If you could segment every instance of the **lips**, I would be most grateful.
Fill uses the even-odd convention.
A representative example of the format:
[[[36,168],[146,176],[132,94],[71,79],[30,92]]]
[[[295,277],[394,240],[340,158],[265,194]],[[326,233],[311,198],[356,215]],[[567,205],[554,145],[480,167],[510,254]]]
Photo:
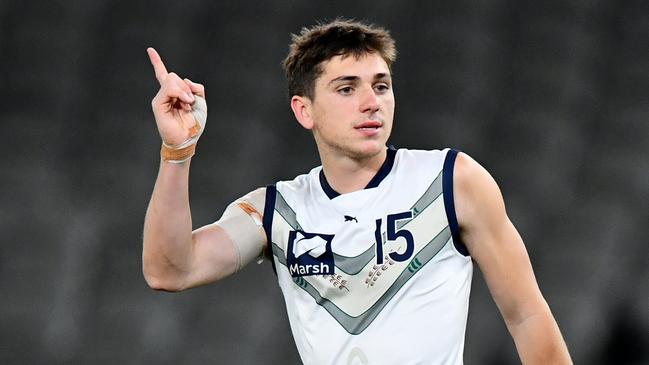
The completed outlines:
[[[382,123],[378,121],[368,120],[355,127],[357,129],[377,129],[381,127],[382,125]]]
[[[378,135],[379,132],[382,126],[382,122],[372,120],[368,120],[364,122],[354,127],[354,128],[362,134],[367,137],[372,137]]]

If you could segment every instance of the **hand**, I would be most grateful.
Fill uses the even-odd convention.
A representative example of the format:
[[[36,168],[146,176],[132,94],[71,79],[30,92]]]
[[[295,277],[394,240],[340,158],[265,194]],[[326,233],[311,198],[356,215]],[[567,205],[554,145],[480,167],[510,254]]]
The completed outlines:
[[[157,79],[160,84],[160,89],[152,101],[152,107],[159,133],[164,143],[170,146],[179,146],[190,139],[198,136],[204,127],[206,116],[206,110],[204,86],[193,82],[186,78],[182,80],[175,72],[168,73],[164,64],[156,50],[148,47],[147,51]]]

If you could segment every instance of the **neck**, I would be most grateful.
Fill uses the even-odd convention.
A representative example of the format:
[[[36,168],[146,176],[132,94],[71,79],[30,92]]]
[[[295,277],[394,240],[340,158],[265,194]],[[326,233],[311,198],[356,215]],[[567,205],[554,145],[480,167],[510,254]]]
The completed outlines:
[[[346,156],[338,156],[328,153],[320,153],[324,173],[328,183],[334,190],[340,194],[348,193],[364,189],[381,167],[385,161],[387,156],[387,149],[383,148],[380,152],[375,155],[359,159]]]

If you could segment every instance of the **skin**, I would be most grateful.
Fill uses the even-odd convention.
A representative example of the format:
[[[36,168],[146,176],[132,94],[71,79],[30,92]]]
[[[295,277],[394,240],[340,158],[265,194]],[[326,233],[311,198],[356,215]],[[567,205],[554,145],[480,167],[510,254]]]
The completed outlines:
[[[337,56],[323,63],[323,74],[315,81],[315,96],[312,100],[307,97],[292,96],[291,107],[298,122],[305,128],[313,131],[325,175],[333,188],[340,193],[346,193],[364,188],[382,164],[386,157],[386,143],[391,131],[395,104],[390,71],[385,61],[377,54],[367,54],[359,58]],[[368,124],[377,124],[376,128],[360,128]]]
[[[466,154],[459,153],[454,170],[454,199],[461,236],[474,261],[479,267],[484,276],[489,289],[515,342],[522,364],[572,364],[567,348],[548,305],[539,290],[523,240],[506,214],[503,198],[496,182],[486,170]]]
[[[461,237],[476,264],[480,267],[492,295],[515,342],[521,361],[525,364],[571,364],[570,357],[557,325],[538,287],[524,243],[507,215],[502,195],[492,176],[474,160],[461,152],[457,157],[454,173],[454,197]],[[292,96],[291,107],[297,120],[305,128],[313,131],[325,174],[330,185],[341,194],[363,189],[376,173],[386,158],[386,142],[391,132],[395,104],[389,69],[383,59],[377,54],[370,53],[358,58],[337,56],[322,63],[323,73],[316,81],[313,100],[303,96]],[[236,267],[236,251],[231,240],[220,227],[212,224],[192,231],[188,192],[189,161],[179,164],[162,163],[145,220],[143,258],[144,276],[153,289],[177,291],[219,280],[233,273]],[[161,137],[168,144],[185,141],[193,123],[185,122],[194,99],[187,93],[205,96],[203,87],[167,71],[159,56],[152,48],[148,50],[161,89],[151,103]]]
[[[159,172],[145,218],[143,237],[143,274],[149,286],[154,289],[174,292],[220,280],[236,271],[237,255],[234,245],[223,229],[213,224],[192,231],[192,225],[188,187],[190,160],[179,164],[168,163],[161,160]],[[196,94],[205,97],[204,87],[187,79],[182,79],[174,73],[169,73],[159,55],[152,47],[147,50],[157,80],[160,84],[160,89],[152,101],[152,108],[161,139],[169,145],[176,145],[186,140],[190,134],[189,130],[194,124],[190,110]]]

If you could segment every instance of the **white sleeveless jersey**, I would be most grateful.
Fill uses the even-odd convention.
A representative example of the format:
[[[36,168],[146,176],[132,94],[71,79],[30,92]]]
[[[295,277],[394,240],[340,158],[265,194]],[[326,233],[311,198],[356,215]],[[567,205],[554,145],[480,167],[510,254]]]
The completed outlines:
[[[412,364],[462,364],[465,332],[472,272],[472,262],[460,240],[453,202],[453,167],[457,152],[453,150],[427,151],[389,149],[386,161],[375,177],[364,190],[340,195],[330,188],[320,166],[290,181],[278,183],[267,188],[264,225],[272,251],[272,262],[285,300],[291,328],[300,356],[305,364],[365,365]]]

